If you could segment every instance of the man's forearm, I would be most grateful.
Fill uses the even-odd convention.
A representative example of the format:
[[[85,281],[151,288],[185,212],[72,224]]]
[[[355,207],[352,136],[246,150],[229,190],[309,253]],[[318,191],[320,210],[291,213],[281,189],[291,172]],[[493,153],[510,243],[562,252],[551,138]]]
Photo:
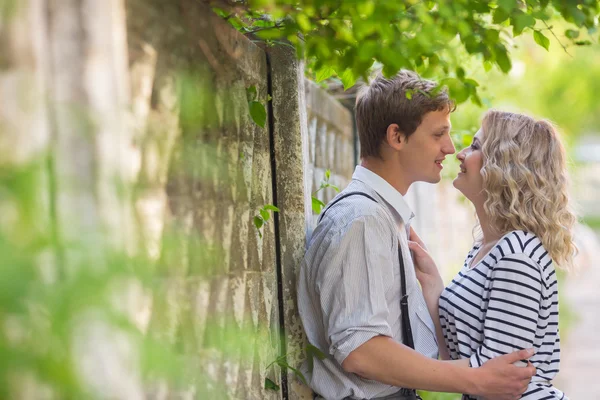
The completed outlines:
[[[380,336],[368,341],[352,353],[341,366],[346,370],[355,373],[365,378],[400,387],[413,388],[434,391],[461,393],[476,393],[476,380],[477,369],[471,368],[464,364],[446,361],[435,360],[427,357],[399,343],[388,337]]]

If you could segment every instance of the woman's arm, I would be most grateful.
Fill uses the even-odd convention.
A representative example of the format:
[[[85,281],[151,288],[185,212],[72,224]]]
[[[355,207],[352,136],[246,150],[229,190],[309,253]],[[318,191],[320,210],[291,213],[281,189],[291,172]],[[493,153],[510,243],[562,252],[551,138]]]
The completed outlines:
[[[420,283],[427,307],[436,329],[436,335],[438,343],[440,358],[444,360],[449,360],[450,358],[443,334],[439,317],[439,298],[444,288],[443,280],[435,263],[427,251],[425,245],[411,226],[410,234],[409,247],[413,254],[413,260],[415,267],[416,276]]]

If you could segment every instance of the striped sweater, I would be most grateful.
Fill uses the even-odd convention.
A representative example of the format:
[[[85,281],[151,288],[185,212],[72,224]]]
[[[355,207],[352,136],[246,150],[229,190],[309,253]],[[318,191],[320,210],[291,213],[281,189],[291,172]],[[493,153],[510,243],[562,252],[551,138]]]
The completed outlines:
[[[563,393],[552,385],[552,380],[559,371],[560,354],[558,290],[556,274],[552,260],[539,239],[535,235],[522,231],[512,231],[503,236],[494,248],[474,265],[469,265],[480,249],[476,244],[468,255],[462,269],[440,296],[439,305],[440,322],[451,358],[455,359],[468,358],[472,367],[479,367],[489,359],[521,349],[534,347],[536,353],[530,360],[538,371],[522,398],[530,400],[555,399],[568,399]],[[476,399],[471,396],[465,395],[463,399]]]

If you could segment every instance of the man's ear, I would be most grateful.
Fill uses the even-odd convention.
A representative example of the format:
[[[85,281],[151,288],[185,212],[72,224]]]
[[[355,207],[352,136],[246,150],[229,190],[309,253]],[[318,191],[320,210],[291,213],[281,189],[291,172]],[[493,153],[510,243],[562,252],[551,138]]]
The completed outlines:
[[[386,141],[388,145],[396,150],[400,150],[403,146],[406,141],[406,137],[401,131],[397,124],[390,124],[387,129],[386,134]]]

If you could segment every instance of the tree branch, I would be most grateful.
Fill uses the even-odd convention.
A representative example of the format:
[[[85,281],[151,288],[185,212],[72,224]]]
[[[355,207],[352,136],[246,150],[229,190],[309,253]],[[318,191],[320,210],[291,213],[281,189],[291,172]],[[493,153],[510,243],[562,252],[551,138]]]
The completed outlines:
[[[571,57],[573,57],[568,51],[566,47],[560,40],[556,35],[552,29],[547,23],[545,20],[542,20],[542,21],[547,28],[558,42],[561,46],[565,52],[565,53]]]

